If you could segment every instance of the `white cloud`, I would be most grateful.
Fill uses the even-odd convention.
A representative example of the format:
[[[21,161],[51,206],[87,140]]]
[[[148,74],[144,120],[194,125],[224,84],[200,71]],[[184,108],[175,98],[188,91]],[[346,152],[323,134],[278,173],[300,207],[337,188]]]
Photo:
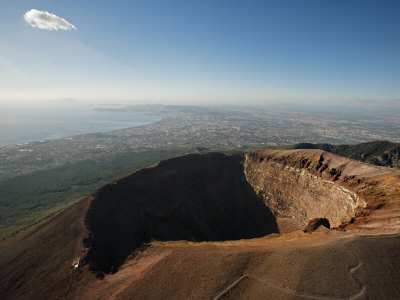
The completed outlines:
[[[64,19],[57,16],[57,15],[50,13],[46,11],[42,11],[34,9],[31,9],[24,14],[24,18],[27,23],[33,27],[41,29],[50,30],[69,30],[76,29],[76,27]]]

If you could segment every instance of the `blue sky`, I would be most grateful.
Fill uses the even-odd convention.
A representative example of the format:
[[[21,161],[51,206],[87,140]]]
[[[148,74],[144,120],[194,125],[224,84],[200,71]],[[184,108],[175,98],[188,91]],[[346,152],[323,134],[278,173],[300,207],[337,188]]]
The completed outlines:
[[[312,0],[275,1],[195,0],[91,1],[86,0],[74,1],[0,1],[0,101],[32,101],[67,98],[73,98],[94,101],[129,101],[140,103],[226,103],[239,104],[284,101],[306,103],[347,103],[351,101],[400,103],[400,1]],[[76,27],[71,30],[45,30],[33,27],[24,20],[24,14],[31,9],[53,13]]]

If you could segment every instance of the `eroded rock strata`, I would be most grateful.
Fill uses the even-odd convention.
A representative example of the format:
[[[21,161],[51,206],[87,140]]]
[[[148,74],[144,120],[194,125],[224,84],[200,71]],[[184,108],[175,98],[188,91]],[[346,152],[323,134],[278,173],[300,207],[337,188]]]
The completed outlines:
[[[246,155],[245,170],[247,179],[259,196],[274,213],[277,217],[289,218],[296,226],[298,230],[305,227],[312,218],[324,218],[328,219],[332,227],[337,227],[353,217],[357,207],[366,205],[365,200],[359,197],[357,193],[343,183],[342,173],[350,161],[346,159],[340,159],[337,165],[332,166],[329,160],[330,155],[321,151],[302,151],[275,152],[271,151],[255,151]]]
[[[399,194],[400,188],[399,184],[400,172],[394,169],[380,167],[358,162],[320,150],[303,150],[282,151],[272,150],[264,150],[254,151],[246,154],[245,165],[246,178],[259,196],[273,212],[278,217],[291,220],[292,228],[302,229],[312,218],[325,218],[329,220],[331,227],[344,227],[349,223],[354,223],[373,210],[388,204],[392,205],[399,202]]]

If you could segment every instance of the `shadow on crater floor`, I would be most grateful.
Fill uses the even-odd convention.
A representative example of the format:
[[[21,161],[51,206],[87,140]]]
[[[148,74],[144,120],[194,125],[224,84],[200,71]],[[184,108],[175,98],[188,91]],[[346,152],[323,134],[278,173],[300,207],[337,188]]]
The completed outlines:
[[[205,155],[188,155],[160,162],[157,166],[141,170],[103,187],[96,193],[86,216],[86,224],[90,232],[85,242],[90,249],[86,259],[92,270],[110,273],[116,272],[128,255],[143,243],[153,240],[165,241],[172,240],[207,241],[216,241],[255,238],[279,232],[275,217],[264,203],[257,195],[246,180],[242,164],[243,156],[230,156],[214,153]]]

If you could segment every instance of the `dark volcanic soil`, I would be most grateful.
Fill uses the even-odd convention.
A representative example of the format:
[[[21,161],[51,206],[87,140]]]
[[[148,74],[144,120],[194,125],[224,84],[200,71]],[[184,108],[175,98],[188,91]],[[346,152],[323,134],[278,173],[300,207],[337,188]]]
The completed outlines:
[[[257,195],[246,180],[243,168],[243,156],[228,156],[214,153],[206,155],[188,155],[160,162],[157,166],[141,170],[105,186],[96,193],[85,220],[91,235],[86,241],[90,249],[87,260],[92,270],[101,271],[108,273],[116,271],[130,253],[143,243],[153,240],[163,241],[174,240],[203,241],[215,241],[245,239],[259,237],[278,232],[275,216]]]

